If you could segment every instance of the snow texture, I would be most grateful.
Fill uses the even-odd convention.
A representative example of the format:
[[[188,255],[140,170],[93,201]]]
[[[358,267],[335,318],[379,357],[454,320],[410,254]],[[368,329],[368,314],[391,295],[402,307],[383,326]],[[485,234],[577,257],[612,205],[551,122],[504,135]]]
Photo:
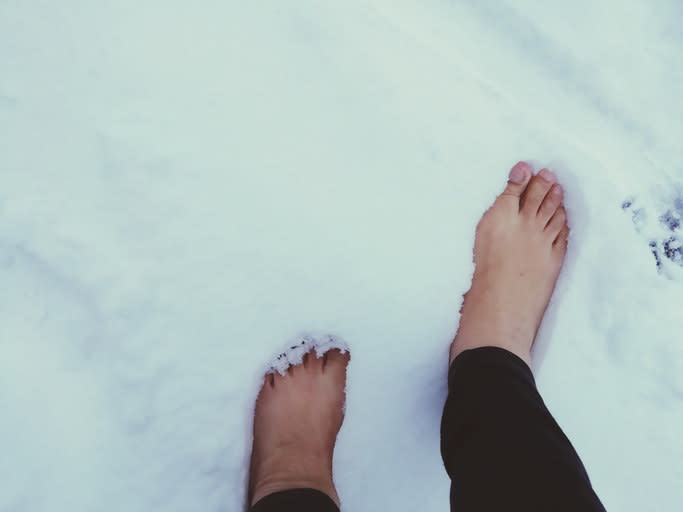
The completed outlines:
[[[447,511],[449,483],[439,455],[439,420],[445,397],[448,345],[457,328],[460,303],[472,276],[472,246],[476,222],[504,185],[509,168],[520,159],[555,170],[564,186],[572,233],[567,261],[536,343],[534,369],[543,398],[581,455],[596,489],[609,511],[678,510],[683,502],[683,285],[681,254],[683,202],[683,5],[679,0],[516,1],[374,0],[277,2],[197,0],[193,2],[0,0],[0,397],[1,419],[0,511],[240,511],[244,504],[254,401],[269,365],[288,341],[309,333],[330,333],[347,341],[353,355],[348,372],[346,417],[336,448],[335,475],[344,510]]]
[[[306,335],[301,338],[274,359],[266,373],[271,374],[278,373],[283,376],[291,366],[297,365],[303,363],[303,356],[308,353],[314,351],[317,358],[323,357],[330,350],[337,349],[343,354],[350,350],[347,343],[333,335],[324,335],[320,336]]]

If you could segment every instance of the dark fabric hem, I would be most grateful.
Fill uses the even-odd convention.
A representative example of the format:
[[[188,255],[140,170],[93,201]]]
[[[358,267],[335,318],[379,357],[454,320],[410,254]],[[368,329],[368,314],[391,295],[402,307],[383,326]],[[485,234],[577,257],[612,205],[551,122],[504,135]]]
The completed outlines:
[[[316,489],[292,489],[274,493],[264,497],[251,507],[250,512],[339,512],[339,509],[334,501],[326,494]]]

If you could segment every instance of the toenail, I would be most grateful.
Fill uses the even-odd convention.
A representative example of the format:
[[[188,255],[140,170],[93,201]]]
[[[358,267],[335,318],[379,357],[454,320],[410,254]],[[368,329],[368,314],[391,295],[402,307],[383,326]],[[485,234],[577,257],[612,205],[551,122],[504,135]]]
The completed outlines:
[[[555,196],[560,196],[562,193],[562,187],[558,185],[556,185],[553,189],[553,191],[552,191]]]
[[[557,177],[554,173],[547,169],[542,169],[539,174],[542,178],[549,182],[554,183],[557,181]]]
[[[509,180],[514,183],[519,184],[524,183],[527,177],[527,173],[526,169],[519,165],[516,165],[511,171],[509,176]]]

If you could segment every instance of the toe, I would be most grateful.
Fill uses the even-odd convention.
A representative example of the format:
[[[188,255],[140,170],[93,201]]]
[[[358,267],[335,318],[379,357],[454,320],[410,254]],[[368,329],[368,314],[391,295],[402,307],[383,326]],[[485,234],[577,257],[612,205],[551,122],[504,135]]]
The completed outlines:
[[[278,372],[271,374],[272,379],[271,383],[273,389],[277,389],[279,387],[283,387],[291,376],[287,375],[291,372],[291,367],[284,373],[286,374],[282,375]]]
[[[338,349],[331,349],[325,355],[324,372],[334,372],[338,374],[340,373],[344,375],[346,374],[346,368],[350,358],[350,354],[348,351],[343,353]]]
[[[559,184],[555,184],[551,188],[542,202],[538,212],[538,219],[542,227],[545,227],[561,205],[563,196],[563,192],[562,188]]]
[[[521,212],[530,217],[536,217],[541,204],[552,186],[557,180],[554,174],[547,169],[543,169],[536,175],[532,178],[522,197],[521,204]]]
[[[501,196],[510,196],[514,198],[519,199],[526,188],[533,174],[533,170],[530,165],[525,162],[518,162],[511,170],[509,176],[509,180],[507,185]]]
[[[301,363],[297,363],[299,364],[293,364],[288,368],[287,373],[290,377],[295,378],[298,374],[306,372],[303,364]]]
[[[545,228],[545,232],[548,236],[550,240],[555,241],[558,235],[562,229],[566,227],[566,219],[567,221],[566,211],[564,207],[560,206],[550,220]]]
[[[267,374],[264,376],[264,380],[258,396],[258,402],[262,402],[268,399],[273,392],[274,388],[274,378],[273,374]]]
[[[566,251],[568,244],[568,240],[570,232],[569,225],[565,224],[560,231],[555,240],[554,244],[554,248],[559,251],[563,253]]]
[[[308,363],[311,369],[318,372],[322,372],[324,367],[325,359],[325,355],[318,357],[317,353],[313,349],[309,355]]]

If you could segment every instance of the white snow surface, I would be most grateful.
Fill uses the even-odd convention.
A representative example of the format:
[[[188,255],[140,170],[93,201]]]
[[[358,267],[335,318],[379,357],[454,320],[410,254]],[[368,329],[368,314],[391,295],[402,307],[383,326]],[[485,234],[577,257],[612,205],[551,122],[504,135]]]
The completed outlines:
[[[447,511],[449,483],[439,455],[439,423],[446,392],[447,350],[458,324],[461,298],[471,282],[474,227],[504,184],[510,167],[520,159],[555,170],[565,187],[572,234],[566,265],[537,340],[534,369],[542,396],[584,460],[596,490],[610,511],[679,510],[683,501],[683,277],[678,220],[683,213],[683,4],[677,0],[578,0],[573,2],[404,0],[279,2],[196,0],[192,2],[2,0],[0,12],[0,511],[241,511],[244,504],[254,400],[269,364],[290,342],[307,333],[330,333],[348,342],[352,355],[348,373],[347,414],[336,449],[335,476],[344,511]]]

